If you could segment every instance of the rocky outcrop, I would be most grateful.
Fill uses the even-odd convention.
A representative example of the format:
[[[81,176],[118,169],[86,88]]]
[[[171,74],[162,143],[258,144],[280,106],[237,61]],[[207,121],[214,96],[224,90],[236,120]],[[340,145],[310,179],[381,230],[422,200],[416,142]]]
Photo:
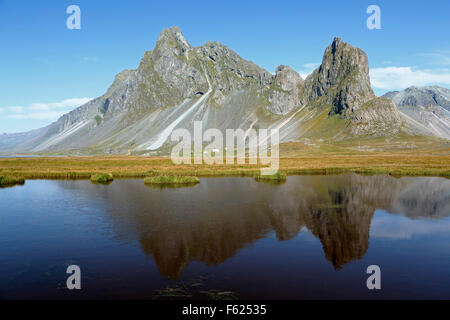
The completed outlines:
[[[346,130],[350,136],[375,136],[396,135],[400,130],[402,121],[399,114],[394,105],[389,100],[377,98],[372,91],[370,83],[368,61],[367,55],[363,51],[344,42],[339,38],[335,38],[332,44],[326,48],[321,65],[305,80],[305,92],[304,99],[308,102],[320,98],[322,102],[331,106],[329,116],[340,115],[341,118],[349,120],[349,124]]]
[[[281,65],[276,69],[276,73],[269,91],[269,103],[268,109],[272,112],[278,114],[286,114],[301,105],[301,102],[299,98],[304,81],[299,74],[288,66]]]
[[[344,42],[339,38],[334,38],[332,44],[326,48],[321,65],[311,75],[307,77],[305,86],[307,100],[310,101],[322,96],[326,97],[325,102],[333,106],[329,114],[341,114],[345,117],[350,117],[352,112],[357,109],[364,103],[375,97],[370,86],[368,59],[366,54],[360,49],[352,46]]]
[[[352,112],[350,116],[350,122],[347,131],[353,136],[370,136],[374,137],[381,136],[394,136],[400,132],[403,121],[395,105],[388,99],[376,97],[364,103],[357,109]]]

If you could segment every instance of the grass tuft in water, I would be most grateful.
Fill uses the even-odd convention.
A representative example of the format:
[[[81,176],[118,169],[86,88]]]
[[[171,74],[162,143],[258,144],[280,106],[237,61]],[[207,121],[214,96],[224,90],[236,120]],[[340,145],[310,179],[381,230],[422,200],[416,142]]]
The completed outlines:
[[[100,174],[95,174],[90,177],[91,182],[95,183],[99,183],[106,184],[111,183],[113,180],[113,175],[109,173],[107,174],[104,173]]]
[[[180,286],[168,287],[161,290],[157,290],[153,297],[153,299],[166,299],[164,300],[171,299],[180,299],[192,298],[192,294],[186,290],[186,288],[182,285]]]
[[[165,175],[161,175],[159,176],[153,176],[147,177],[144,179],[144,183],[147,184],[169,185],[188,184],[196,184],[200,182],[200,181],[197,177],[193,176],[185,176]]]
[[[239,299],[239,295],[237,293],[230,291],[225,291],[215,290],[212,289],[207,291],[202,291],[200,292],[206,295],[208,299],[213,300],[237,300]]]
[[[255,176],[255,180],[257,181],[261,181],[278,182],[282,182],[286,181],[286,174],[278,172],[272,175],[259,175]]]
[[[0,176],[0,187],[12,186],[17,185],[22,185],[25,183],[25,179],[20,177],[10,176]]]

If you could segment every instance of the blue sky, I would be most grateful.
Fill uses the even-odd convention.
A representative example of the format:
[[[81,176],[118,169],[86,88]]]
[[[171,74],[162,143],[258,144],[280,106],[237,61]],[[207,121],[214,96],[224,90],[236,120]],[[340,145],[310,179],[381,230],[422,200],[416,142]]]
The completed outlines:
[[[368,54],[373,88],[378,96],[390,90],[401,89],[411,85],[439,84],[450,88],[450,1],[377,1],[274,1],[254,0],[200,1],[148,1],[126,0],[104,1],[96,0],[82,1],[48,0],[34,1],[0,0],[0,132],[17,132],[41,127],[54,121],[62,114],[92,98],[102,95],[113,81],[115,74],[124,69],[137,67],[145,51],[152,49],[161,30],[172,25],[178,25],[191,45],[198,46],[209,40],[224,43],[244,58],[250,60],[272,72],[281,64],[289,65],[304,76],[320,63],[325,48],[336,35],[353,45],[361,48]],[[66,26],[66,8],[73,3],[81,8],[81,30],[69,30]],[[381,30],[370,30],[366,27],[367,7],[373,3],[381,8]]]

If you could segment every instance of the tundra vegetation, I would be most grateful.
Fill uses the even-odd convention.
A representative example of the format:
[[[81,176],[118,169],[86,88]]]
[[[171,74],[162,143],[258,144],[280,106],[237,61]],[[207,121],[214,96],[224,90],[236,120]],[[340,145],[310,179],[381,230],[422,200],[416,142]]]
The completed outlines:
[[[405,175],[418,176],[439,176],[450,177],[450,144],[441,142],[431,142],[426,139],[418,138],[407,140],[391,140],[387,142],[383,137],[378,139],[346,141],[331,144],[317,140],[311,140],[307,142],[295,142],[280,144],[280,172],[287,175],[300,174],[332,174],[350,172],[365,174],[387,174],[399,176]],[[119,155],[115,156],[15,158],[0,158],[0,176],[22,177],[26,179],[90,179],[93,175],[109,172],[116,178],[144,178],[151,175],[155,176],[162,175],[208,177],[213,176],[246,176],[253,177],[260,174],[260,165],[241,164],[227,165],[186,164],[174,165],[169,156],[128,156]]]

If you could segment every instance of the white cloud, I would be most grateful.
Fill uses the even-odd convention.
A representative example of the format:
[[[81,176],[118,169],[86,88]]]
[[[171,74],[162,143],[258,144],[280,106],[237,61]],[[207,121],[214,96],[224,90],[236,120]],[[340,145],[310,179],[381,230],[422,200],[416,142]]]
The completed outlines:
[[[21,106],[10,106],[6,108],[8,109],[8,110],[13,113],[24,113],[24,108]]]
[[[388,214],[380,210],[376,212],[374,217],[371,222],[370,232],[370,236],[376,238],[401,239],[412,239],[413,237],[431,234],[443,233],[446,234],[450,232],[450,220],[446,219],[439,220],[425,219],[411,219],[398,214]]]
[[[372,86],[376,88],[388,90],[399,90],[412,86],[421,86],[438,84],[443,85],[450,85],[450,69],[416,70],[410,67],[400,67],[390,66],[392,67],[376,68],[370,69],[370,77]]]
[[[61,116],[74,108],[84,104],[91,100],[91,98],[72,98],[70,99],[66,99],[58,102],[48,103],[33,103],[26,108],[22,106],[11,106],[0,108],[0,113],[5,113],[7,118],[19,120],[23,119],[46,120],[56,120]]]
[[[58,111],[60,112],[54,111],[42,111],[40,112],[32,112],[24,114],[12,114],[7,116],[8,118],[13,119],[19,120],[20,119],[25,119],[44,120],[55,120],[57,119],[65,113],[67,112],[65,111]]]
[[[34,103],[30,105],[29,110],[38,110],[42,111],[54,109],[59,108],[63,108],[76,107],[84,104],[91,100],[91,98],[71,98],[73,99],[68,99],[58,102],[50,103],[44,104],[46,103]]]
[[[316,69],[320,64],[321,63],[315,62],[313,63],[307,63],[302,65],[302,69],[297,72],[301,75],[301,77],[304,79]]]
[[[321,64],[316,62],[314,63],[308,63],[303,65],[304,68],[308,69],[312,69],[312,70],[316,68],[316,67],[320,65]]]

